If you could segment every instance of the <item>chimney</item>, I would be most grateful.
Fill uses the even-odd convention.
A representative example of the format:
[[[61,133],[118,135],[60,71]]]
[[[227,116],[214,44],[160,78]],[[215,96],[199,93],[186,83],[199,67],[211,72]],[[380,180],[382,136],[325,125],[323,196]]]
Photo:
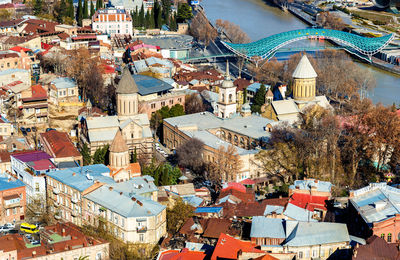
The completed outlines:
[[[109,189],[111,191],[114,189],[110,186]]]
[[[315,178],[314,183],[318,183],[318,180],[316,179]]]
[[[121,195],[124,193],[120,192],[120,196]]]
[[[143,203],[138,200],[137,201],[138,205],[143,206]]]
[[[65,237],[65,234],[66,232],[64,228],[62,228],[62,232],[61,233],[62,237]]]
[[[297,189],[301,188],[297,185],[294,187]]]
[[[72,176],[75,176],[76,174],[77,173],[73,172]]]
[[[32,257],[34,258],[36,255],[36,251],[32,251]]]
[[[279,199],[282,199],[282,195],[279,195]]]

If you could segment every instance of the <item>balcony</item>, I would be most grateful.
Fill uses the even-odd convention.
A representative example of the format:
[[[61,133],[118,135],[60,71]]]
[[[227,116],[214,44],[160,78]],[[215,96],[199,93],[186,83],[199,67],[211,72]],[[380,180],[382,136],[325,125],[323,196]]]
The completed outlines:
[[[61,192],[56,188],[53,188],[53,193],[57,195],[58,194]]]
[[[140,226],[142,227],[137,227],[137,233],[143,233],[147,231],[147,226]]]
[[[76,197],[72,197],[71,200],[71,202],[75,204],[78,203],[78,199]]]

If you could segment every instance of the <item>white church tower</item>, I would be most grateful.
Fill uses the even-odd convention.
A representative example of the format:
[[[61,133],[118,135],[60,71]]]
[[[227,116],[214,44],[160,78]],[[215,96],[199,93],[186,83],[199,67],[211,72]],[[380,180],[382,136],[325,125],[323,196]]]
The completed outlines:
[[[229,118],[231,115],[236,113],[236,88],[233,83],[234,82],[230,79],[229,68],[229,64],[227,61],[225,79],[219,89],[218,113],[218,117],[223,118]]]

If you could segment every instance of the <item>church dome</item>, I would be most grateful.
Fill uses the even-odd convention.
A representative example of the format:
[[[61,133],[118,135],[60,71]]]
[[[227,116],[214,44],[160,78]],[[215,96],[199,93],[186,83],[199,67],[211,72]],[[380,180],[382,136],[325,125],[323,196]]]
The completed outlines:
[[[121,94],[133,94],[139,92],[138,87],[131,74],[129,70],[128,66],[126,66],[123,71],[121,78],[116,89],[116,93]]]
[[[317,74],[313,68],[309,60],[306,55],[303,55],[295,70],[292,75],[293,78],[303,79],[316,78],[317,76]]]

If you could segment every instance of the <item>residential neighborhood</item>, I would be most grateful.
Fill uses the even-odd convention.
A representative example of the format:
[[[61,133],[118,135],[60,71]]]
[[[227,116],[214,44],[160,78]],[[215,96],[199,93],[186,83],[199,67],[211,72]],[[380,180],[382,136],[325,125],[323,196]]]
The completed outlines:
[[[249,260],[400,259],[400,109],[396,87],[400,86],[398,64],[399,32],[395,11],[369,5],[322,1],[205,0],[201,1],[170,0],[83,0],[31,1],[5,0],[0,3],[0,259],[127,260],[133,259],[178,260],[234,259]],[[388,18],[377,17],[369,18],[386,12]]]

